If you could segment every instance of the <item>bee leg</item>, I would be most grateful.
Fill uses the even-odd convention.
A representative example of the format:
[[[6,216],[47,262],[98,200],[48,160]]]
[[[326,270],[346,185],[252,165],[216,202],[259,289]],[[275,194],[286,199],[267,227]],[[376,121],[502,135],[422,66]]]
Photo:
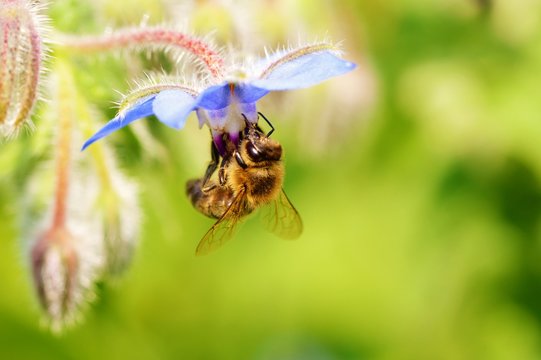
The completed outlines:
[[[230,160],[226,160],[225,158],[223,159],[222,159],[218,173],[219,182],[221,186],[224,186],[226,184],[227,178],[225,171],[225,167],[226,163]]]
[[[274,131],[275,130],[271,122],[260,112],[258,112],[258,116],[259,114],[267,123],[270,127],[271,129],[267,135],[265,136],[269,137],[270,137],[270,136]]]
[[[246,169],[247,167],[247,165],[242,158],[239,152],[237,150],[234,154],[234,156],[238,164],[242,169]]]
[[[224,142],[223,134],[218,134],[220,135],[214,135],[212,136],[214,145],[216,148],[216,150],[220,156],[225,156],[227,153],[227,146]]]
[[[211,142],[211,161],[208,166],[205,172],[205,174],[202,180],[202,183],[201,188],[205,188],[205,186],[212,175],[216,170],[218,166],[219,158],[219,153],[214,142]]]

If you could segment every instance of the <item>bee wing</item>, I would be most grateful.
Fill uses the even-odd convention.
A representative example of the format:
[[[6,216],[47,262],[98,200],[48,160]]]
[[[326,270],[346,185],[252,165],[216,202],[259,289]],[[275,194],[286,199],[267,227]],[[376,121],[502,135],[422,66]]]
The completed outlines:
[[[208,231],[199,243],[196,250],[196,255],[198,256],[207,254],[215,250],[221,246],[234,235],[235,229],[242,217],[242,210],[244,195],[244,190],[241,190],[233,200],[231,204],[224,213]]]
[[[302,221],[297,211],[288,198],[283,189],[281,189],[280,194],[276,199],[261,209],[261,218],[264,226],[271,232],[285,239],[295,239],[299,237],[303,229]]]

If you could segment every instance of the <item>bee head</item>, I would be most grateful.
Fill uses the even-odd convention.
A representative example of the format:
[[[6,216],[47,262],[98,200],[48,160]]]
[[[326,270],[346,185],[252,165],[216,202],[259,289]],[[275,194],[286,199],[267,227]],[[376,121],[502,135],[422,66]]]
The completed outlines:
[[[253,124],[246,121],[246,126],[244,130],[243,139],[241,146],[242,159],[258,164],[257,163],[268,161],[280,161],[282,156],[282,148],[280,144],[263,133],[257,124]],[[272,131],[268,134],[272,133]]]
[[[245,150],[246,154],[250,160],[256,163],[264,161],[279,161],[282,156],[282,149],[281,145],[277,142],[273,140],[266,137],[262,137],[255,139],[248,139],[245,144]]]

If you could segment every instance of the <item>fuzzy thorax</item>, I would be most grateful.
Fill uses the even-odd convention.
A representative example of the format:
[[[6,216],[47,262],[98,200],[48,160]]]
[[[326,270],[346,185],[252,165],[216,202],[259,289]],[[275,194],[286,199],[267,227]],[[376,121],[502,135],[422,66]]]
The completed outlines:
[[[227,177],[233,190],[235,195],[242,191],[245,191],[246,202],[247,206],[250,210],[254,210],[268,203],[277,198],[282,187],[284,178],[284,166],[282,160],[282,149],[280,144],[270,138],[265,137],[258,139],[244,139],[239,147],[239,153],[245,164],[244,168],[237,161],[232,160],[227,172]],[[250,146],[257,146],[263,159],[253,159],[248,150]]]

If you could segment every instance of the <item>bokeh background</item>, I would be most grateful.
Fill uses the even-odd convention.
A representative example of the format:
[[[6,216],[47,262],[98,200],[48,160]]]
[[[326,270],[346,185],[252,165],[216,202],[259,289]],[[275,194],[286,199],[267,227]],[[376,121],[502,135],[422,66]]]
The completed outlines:
[[[100,33],[106,28],[141,23],[179,23],[201,35],[212,31],[217,43],[248,53],[262,54],[262,48],[327,37],[342,43],[347,58],[360,64],[355,72],[310,89],[269,96],[260,103],[260,110],[275,123],[275,136],[285,147],[287,173],[285,189],[303,217],[305,230],[299,241],[285,242],[265,232],[256,219],[248,220],[233,241],[207,257],[194,257],[195,245],[213,222],[193,210],[183,192],[186,180],[202,175],[208,159],[208,133],[197,129],[195,117],[183,132],[176,132],[150,119],[106,139],[114,146],[118,162],[139,185],[143,215],[140,242],[130,269],[117,280],[99,284],[94,301],[79,324],[57,336],[41,325],[19,222],[21,186],[39,160],[24,150],[40,136],[40,117],[36,117],[37,130],[0,146],[0,359],[541,359],[541,2],[532,0],[299,1],[240,1],[57,0],[50,3],[48,13],[57,32]],[[103,121],[115,115],[111,104],[118,96],[143,70],[171,66],[159,56],[130,59],[124,55],[70,56],[81,94],[98,109]]]

